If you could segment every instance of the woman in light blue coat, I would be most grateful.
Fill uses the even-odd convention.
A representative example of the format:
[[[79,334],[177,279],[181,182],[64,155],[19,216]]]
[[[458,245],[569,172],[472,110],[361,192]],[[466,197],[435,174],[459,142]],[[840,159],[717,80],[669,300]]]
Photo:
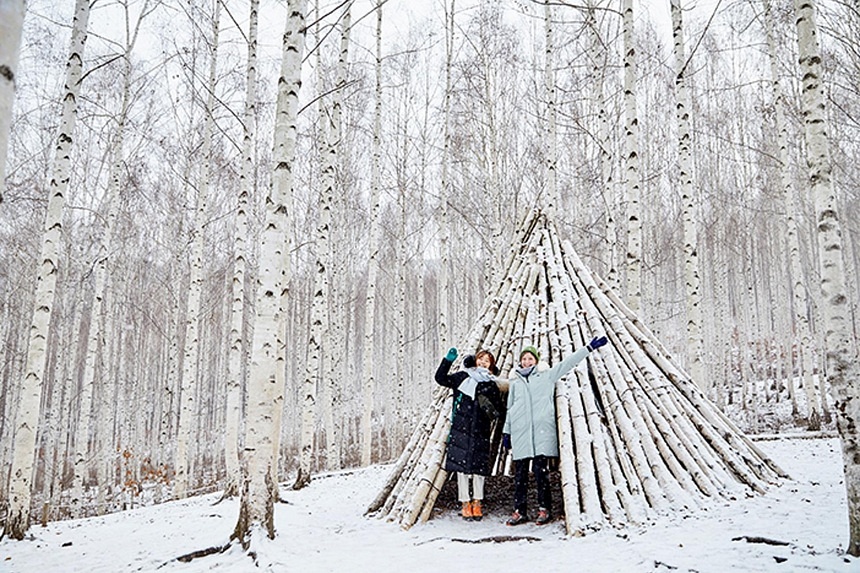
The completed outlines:
[[[524,348],[520,356],[520,367],[516,368],[511,380],[507,401],[507,414],[504,426],[503,444],[507,448],[511,448],[516,467],[515,475],[514,512],[506,524],[515,525],[528,521],[527,510],[528,477],[530,464],[535,477],[539,509],[536,523],[540,525],[550,521],[551,498],[549,480],[549,458],[559,457],[554,395],[556,382],[593,351],[607,343],[606,337],[596,337],[588,344],[567,357],[555,366],[544,371],[537,371],[536,366],[540,359],[540,354],[534,346]]]

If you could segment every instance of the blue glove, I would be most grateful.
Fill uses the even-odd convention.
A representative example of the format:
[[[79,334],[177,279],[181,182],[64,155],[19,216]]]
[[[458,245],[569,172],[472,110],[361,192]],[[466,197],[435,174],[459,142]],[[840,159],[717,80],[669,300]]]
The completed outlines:
[[[596,337],[591,340],[587,345],[589,352],[591,352],[607,344],[608,340],[604,335],[600,337]]]
[[[449,362],[453,362],[457,357],[458,356],[458,352],[456,348],[452,347],[448,351],[445,357],[445,359],[449,361]]]
[[[503,434],[502,439],[502,445],[504,449],[509,450],[511,449],[511,438],[509,434]]]

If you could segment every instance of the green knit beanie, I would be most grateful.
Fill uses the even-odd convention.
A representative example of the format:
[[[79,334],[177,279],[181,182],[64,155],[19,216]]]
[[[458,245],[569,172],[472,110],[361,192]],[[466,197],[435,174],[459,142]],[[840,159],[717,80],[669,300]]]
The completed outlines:
[[[522,351],[520,355],[520,360],[522,360],[522,356],[526,353],[530,353],[534,356],[536,361],[539,362],[540,360],[540,354],[537,349],[533,346],[526,346]]]

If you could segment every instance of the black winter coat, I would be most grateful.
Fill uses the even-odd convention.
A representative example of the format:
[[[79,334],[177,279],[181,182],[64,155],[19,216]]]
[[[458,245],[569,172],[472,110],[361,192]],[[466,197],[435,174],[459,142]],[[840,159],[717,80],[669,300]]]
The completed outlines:
[[[451,427],[448,440],[445,469],[450,472],[485,475],[490,473],[490,432],[492,419],[504,412],[505,404],[496,383],[491,381],[478,383],[474,400],[456,388],[470,375],[464,370],[449,374],[452,362],[443,358],[434,378],[438,384],[454,389],[454,397]]]

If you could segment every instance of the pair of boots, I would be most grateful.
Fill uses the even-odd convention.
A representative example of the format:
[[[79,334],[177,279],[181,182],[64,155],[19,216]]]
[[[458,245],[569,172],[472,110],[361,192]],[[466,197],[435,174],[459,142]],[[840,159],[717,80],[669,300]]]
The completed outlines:
[[[481,500],[471,500],[473,501],[462,502],[462,510],[461,514],[463,518],[468,521],[479,521],[483,518]]]
[[[520,513],[520,510],[515,510],[512,515],[511,518],[506,521],[506,525],[511,526],[519,525],[528,521],[528,518],[525,513]],[[548,510],[542,507],[538,510],[538,515],[535,521],[535,525],[543,525],[551,521],[551,516]]]

